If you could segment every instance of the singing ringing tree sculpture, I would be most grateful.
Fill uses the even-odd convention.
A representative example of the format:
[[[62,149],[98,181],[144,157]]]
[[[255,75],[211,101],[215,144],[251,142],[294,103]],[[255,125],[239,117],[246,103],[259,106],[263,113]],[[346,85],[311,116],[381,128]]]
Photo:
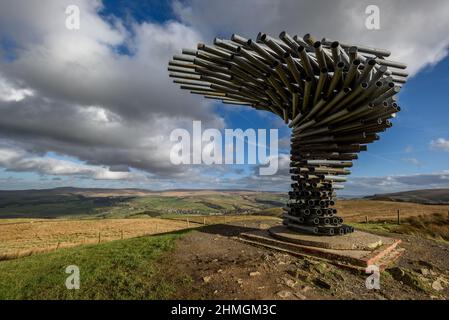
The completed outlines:
[[[288,203],[283,216],[285,225],[298,231],[329,235],[340,235],[352,232],[353,228],[344,224],[334,207],[334,190],[344,188],[340,183],[346,180],[344,176],[350,173],[348,169],[360,151],[365,151],[367,144],[379,139],[378,134],[393,126],[390,121],[400,109],[396,102],[395,96],[408,75],[399,69],[407,68],[404,64],[384,59],[390,55],[390,51],[362,46],[356,46],[324,38],[319,42],[308,33],[302,38],[282,32],[278,39],[260,32],[255,41],[235,34],[228,40],[215,38],[213,46],[198,44],[197,49],[184,49],[181,55],[175,55],[169,63],[170,77],[184,89],[207,98],[220,100],[226,104],[248,105],[256,109],[269,111],[281,117],[292,130],[290,171],[292,180]]]

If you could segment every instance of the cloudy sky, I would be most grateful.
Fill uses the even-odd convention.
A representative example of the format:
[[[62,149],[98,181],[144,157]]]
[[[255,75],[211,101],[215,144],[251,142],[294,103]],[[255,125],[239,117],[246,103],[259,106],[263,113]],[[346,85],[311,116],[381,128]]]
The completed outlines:
[[[192,129],[192,120],[201,120],[204,128],[279,129],[281,152],[287,153],[289,130],[275,116],[241,107],[213,103],[179,90],[170,80],[166,71],[168,59],[183,48],[194,48],[198,42],[212,43],[214,36],[229,38],[233,32],[253,39],[260,30],[276,36],[284,30],[301,36],[309,32],[316,36],[389,49],[393,52],[392,59],[407,62],[412,77],[400,93],[399,100],[402,109],[389,132],[360,155],[343,194],[352,195],[425,188],[449,187],[449,60],[447,56],[449,43],[449,0],[348,1],[248,0],[215,1],[205,0],[168,1],[14,0],[0,0],[0,189],[45,188],[63,186],[165,189],[172,188],[245,188],[269,190],[287,190],[289,185],[287,156],[281,153],[279,173],[274,176],[259,176],[257,166],[241,165],[195,165],[173,166],[169,160],[171,131],[177,128]],[[373,4],[380,8],[380,30],[367,30],[365,8]],[[66,7],[75,4],[80,10],[80,30],[69,30],[66,26]]]

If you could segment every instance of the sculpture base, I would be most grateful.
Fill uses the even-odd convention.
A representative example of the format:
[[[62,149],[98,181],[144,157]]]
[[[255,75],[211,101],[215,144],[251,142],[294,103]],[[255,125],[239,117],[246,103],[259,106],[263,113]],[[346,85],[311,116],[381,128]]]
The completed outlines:
[[[257,245],[283,252],[299,256],[305,256],[320,259],[339,266],[363,270],[370,265],[375,265],[382,269],[391,264],[403,253],[404,249],[396,248],[402,240],[372,234],[360,231],[337,237],[329,236],[320,236],[298,233],[291,230],[284,226],[275,226],[267,230],[259,230],[247,232],[240,235],[240,240],[250,244]]]

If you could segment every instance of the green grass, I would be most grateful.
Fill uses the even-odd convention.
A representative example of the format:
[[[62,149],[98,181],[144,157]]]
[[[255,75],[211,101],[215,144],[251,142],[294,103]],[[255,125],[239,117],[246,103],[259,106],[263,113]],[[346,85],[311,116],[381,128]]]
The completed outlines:
[[[175,240],[188,231],[182,231],[173,233],[161,235],[136,238],[95,245],[88,245],[76,248],[64,249],[49,253],[40,254],[15,260],[0,262],[0,299],[160,299],[167,299],[175,290],[172,284],[160,280],[161,270],[157,262],[166,253],[174,248]],[[65,268],[69,265],[77,265],[80,270],[80,290],[68,290],[65,286],[65,280],[70,275],[65,273]]]

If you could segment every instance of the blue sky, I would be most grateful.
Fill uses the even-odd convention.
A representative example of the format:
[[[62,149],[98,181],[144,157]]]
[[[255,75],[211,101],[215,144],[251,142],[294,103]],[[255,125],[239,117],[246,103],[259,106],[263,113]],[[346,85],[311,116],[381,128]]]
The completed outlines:
[[[214,35],[230,37],[230,29],[246,36],[257,36],[255,30],[271,31],[274,36],[284,29],[302,29],[301,35],[312,30],[319,35],[346,38],[353,36],[372,45],[385,46],[409,63],[412,76],[399,95],[401,111],[393,122],[393,127],[363,153],[355,163],[347,188],[342,194],[356,195],[412,189],[449,187],[449,59],[447,55],[449,24],[443,23],[431,33],[433,38],[424,40],[426,20],[446,10],[446,3],[435,0],[434,9],[420,7],[419,1],[411,2],[407,9],[378,0],[380,8],[385,8],[384,30],[376,33],[366,31],[357,20],[363,18],[363,1],[358,15],[350,1],[335,1],[336,22],[329,18],[327,29],[315,21],[329,12],[321,1],[311,4],[303,1],[241,2],[242,11],[251,9],[250,21],[233,5],[225,6],[223,2],[191,1],[137,1],[107,0],[97,3],[79,0],[82,22],[81,32],[74,34],[58,29],[57,19],[63,20],[64,2],[48,1],[34,11],[34,15],[21,11],[27,4],[6,3],[0,30],[0,109],[3,119],[0,123],[0,189],[20,189],[64,186],[97,187],[131,187],[155,189],[178,188],[245,188],[271,190],[287,190],[290,182],[286,173],[288,162],[282,161],[279,176],[254,178],[255,167],[250,165],[170,167],[166,162],[167,150],[163,148],[171,130],[179,127],[190,128],[193,120],[201,120],[205,127],[217,128],[264,129],[278,128],[282,152],[287,154],[290,131],[276,116],[247,108],[204,101],[178,89],[167,77],[166,65],[172,54],[179,53],[180,47],[192,47],[199,41],[212,42]],[[287,9],[295,6],[302,12],[314,12],[317,16],[304,16],[303,22],[293,22]],[[422,10],[434,10],[413,20],[415,24],[402,30],[390,21],[408,20]],[[262,21],[257,20],[257,12],[267,12],[267,7],[272,14]],[[338,32],[332,23],[346,26]],[[356,29],[356,36],[344,31]]]

